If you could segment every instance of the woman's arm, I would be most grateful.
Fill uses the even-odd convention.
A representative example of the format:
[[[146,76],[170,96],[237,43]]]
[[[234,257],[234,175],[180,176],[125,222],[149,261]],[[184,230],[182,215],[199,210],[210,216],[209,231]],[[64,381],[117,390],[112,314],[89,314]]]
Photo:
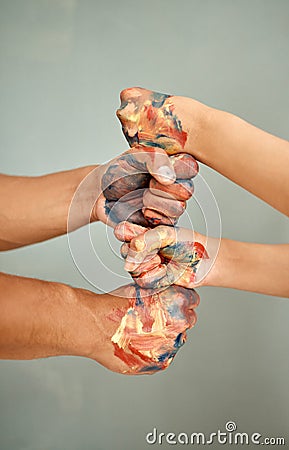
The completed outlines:
[[[268,244],[260,244],[241,242],[225,239],[221,239],[219,251],[215,263],[207,276],[203,281],[203,285],[231,288],[276,296],[289,298],[289,244],[272,245]]]
[[[212,168],[262,199],[283,213],[289,216],[289,142],[265,132],[257,128],[232,114],[211,108],[190,98],[166,95],[140,88],[130,88],[121,92],[121,106],[117,113],[122,125],[125,136],[132,146],[137,144],[158,146],[164,149],[170,154],[182,152],[186,152],[192,155],[198,160]]]
[[[118,239],[125,242],[122,248],[122,253],[126,260],[125,268],[129,271],[137,284],[144,288],[160,288],[175,284],[188,288],[207,286],[225,287],[283,297],[289,297],[289,244],[280,245],[260,244],[241,242],[226,239],[216,240],[184,228],[176,228],[160,226],[150,230],[123,222],[115,228],[115,234]]]
[[[208,118],[204,136],[204,142],[203,147],[192,151],[197,159],[263,200],[281,212],[289,216],[289,142],[268,133],[248,123],[235,115],[218,110],[213,110]]]

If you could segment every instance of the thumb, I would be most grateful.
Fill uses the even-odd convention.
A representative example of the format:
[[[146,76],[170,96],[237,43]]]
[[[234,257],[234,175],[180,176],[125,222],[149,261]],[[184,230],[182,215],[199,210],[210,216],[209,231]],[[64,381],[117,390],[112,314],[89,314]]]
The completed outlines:
[[[174,183],[176,179],[176,175],[175,172],[174,167],[169,157],[165,151],[159,148],[150,148],[149,154],[150,156],[147,161],[147,169],[150,174],[162,185],[170,185]]]
[[[127,221],[122,221],[124,222],[121,222],[115,227],[114,232],[115,237],[120,241],[125,242],[129,242],[135,237],[146,232],[148,229],[144,227]]]

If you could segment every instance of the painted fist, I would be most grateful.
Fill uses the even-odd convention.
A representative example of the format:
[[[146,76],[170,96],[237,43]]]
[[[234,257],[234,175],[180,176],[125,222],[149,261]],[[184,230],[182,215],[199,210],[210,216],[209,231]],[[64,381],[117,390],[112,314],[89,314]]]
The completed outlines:
[[[142,288],[159,289],[169,286],[173,284],[188,288],[192,288],[196,286],[196,274],[202,260],[209,258],[204,246],[201,242],[196,242],[196,238],[204,242],[204,236],[195,234],[192,230],[177,227],[159,226],[153,229],[149,229],[126,222],[122,222],[115,229],[115,236],[121,241],[125,242],[121,249],[122,256],[126,259],[125,268],[131,275],[135,282]]]

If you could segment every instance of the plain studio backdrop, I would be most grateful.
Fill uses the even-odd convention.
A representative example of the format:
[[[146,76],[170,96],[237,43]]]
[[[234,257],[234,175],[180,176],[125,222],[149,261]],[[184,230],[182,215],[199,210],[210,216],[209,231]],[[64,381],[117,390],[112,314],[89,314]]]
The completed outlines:
[[[162,92],[190,96],[217,108],[229,111],[278,136],[289,139],[289,1],[257,0],[118,1],[60,0],[0,0],[0,109],[1,172],[22,175],[37,175],[107,161],[128,148],[114,112],[119,104],[119,93],[124,87],[141,86]],[[190,331],[188,341],[168,370],[153,376],[127,377],[112,373],[92,361],[81,358],[64,357],[22,362],[4,361],[0,363],[0,449],[29,450],[143,449],[148,447],[145,437],[155,426],[159,432],[214,432],[225,427],[227,421],[234,420],[240,432],[259,433],[263,436],[284,436],[289,443],[289,305],[288,300],[226,289],[204,288],[199,290],[201,298],[196,327]],[[266,204],[211,170],[201,165],[201,173],[209,185],[219,205],[224,237],[262,243],[285,243],[289,238],[287,219]],[[82,276],[73,261],[66,236],[48,242],[1,254],[1,268],[5,272],[63,282],[95,290]],[[91,226],[91,238],[100,257],[86,262],[101,284],[100,288],[108,291],[127,281],[115,240],[101,223]],[[195,202],[191,200],[187,210],[196,230],[203,230],[204,220]],[[100,269],[102,259],[107,270]],[[265,165],[261,170],[270,171]]]

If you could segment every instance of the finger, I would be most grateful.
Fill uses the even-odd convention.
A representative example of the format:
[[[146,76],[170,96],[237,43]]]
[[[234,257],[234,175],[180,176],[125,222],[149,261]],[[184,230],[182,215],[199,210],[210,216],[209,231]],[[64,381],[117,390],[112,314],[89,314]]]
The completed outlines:
[[[168,305],[173,304],[176,302],[181,306],[188,308],[196,308],[200,302],[200,298],[197,292],[193,289],[187,289],[180,286],[172,286],[168,289],[160,292],[159,291],[158,296],[164,303]]]
[[[150,272],[161,264],[161,259],[159,255],[158,254],[154,254],[148,261],[142,263],[132,272],[130,272],[132,277],[134,278],[139,276],[143,274],[143,273]],[[126,243],[122,245],[127,245],[127,250],[126,248],[127,252],[129,248],[129,245]]]
[[[127,102],[133,102],[135,103],[140,101],[140,99],[145,99],[146,97],[149,98],[152,92],[152,91],[139,87],[130,87],[132,88],[127,88],[123,90],[120,92],[121,108],[123,108]]]
[[[101,188],[106,199],[110,201],[115,201],[122,197],[127,195],[131,192],[144,188],[148,186],[150,177],[145,166],[144,169],[132,166],[130,156],[126,152],[114,162],[109,165],[102,177],[101,182]]]
[[[170,159],[173,165],[176,175],[177,179],[189,179],[194,177],[198,174],[199,168],[198,164],[194,157],[188,154],[184,153],[180,153],[175,155],[170,156]]]
[[[159,264],[159,265],[151,269],[150,271],[141,273],[139,276],[134,276],[132,275],[134,280],[139,287],[146,289],[159,289],[168,286],[168,283],[166,279],[167,269],[166,265],[164,264]]]
[[[149,262],[154,259],[155,255],[157,255],[157,251],[155,249],[151,252],[141,253],[143,252],[137,252],[133,250],[128,247],[128,250],[125,262],[124,269],[127,271],[132,273],[137,271],[139,266],[142,264],[150,263]]]
[[[158,289],[170,286],[177,283],[175,282],[181,277],[183,270],[180,271],[180,265],[171,262],[168,264],[162,264],[154,269],[144,273],[141,273],[136,279],[135,277],[135,282],[140,286],[147,289]]]
[[[104,206],[105,210],[105,213],[110,221],[114,223],[114,226],[123,221],[133,222],[139,225],[145,226],[149,225],[142,212],[143,203],[141,197],[130,200],[126,202],[110,202],[106,201]]]
[[[115,217],[111,216],[110,215],[110,207],[115,204],[113,203],[115,202],[107,202],[107,201],[103,194],[101,194],[98,199],[96,204],[95,213],[97,218],[105,224],[109,226],[114,228],[118,222],[118,221]],[[112,220],[115,219],[117,220]]]
[[[155,154],[154,158],[149,159],[147,165],[148,170],[151,175],[160,183],[164,185],[168,185],[173,183],[176,179],[175,171],[171,162],[168,156],[164,150],[160,151],[158,150]]]
[[[175,219],[179,217],[184,213],[186,205],[184,201],[175,200],[173,199],[160,197],[155,195],[151,193],[149,189],[146,189],[143,195],[143,206],[150,209],[155,210],[160,213],[164,216]]]
[[[137,252],[142,252],[149,253],[155,250],[159,250],[161,248],[174,243],[177,239],[177,232],[174,228],[166,226],[160,226],[149,230],[144,233],[139,235],[131,240],[130,245],[130,249],[131,249]]]
[[[137,224],[141,226],[146,227],[150,226],[149,222],[147,221],[142,212],[143,211],[139,211],[135,212],[128,217],[127,216],[127,221],[133,223]],[[124,220],[125,218],[121,219]]]
[[[126,259],[127,255],[128,255],[129,245],[127,242],[125,242],[121,245],[120,252],[120,253],[123,259]]]
[[[132,239],[140,234],[142,234],[148,230],[144,227],[127,221],[122,221],[124,222],[121,222],[115,227],[114,232],[116,238],[121,241],[126,242],[130,242]]]
[[[129,88],[124,90],[120,93],[120,97],[121,103],[120,108],[116,112],[116,114],[121,123],[122,129],[125,137],[131,147],[136,146],[139,142],[139,132],[140,112],[144,104],[144,102],[150,99],[152,92],[148,90],[141,88],[136,87],[134,88]]]
[[[149,208],[143,208],[142,212],[145,218],[152,226],[163,225],[173,226],[177,223],[177,219],[165,216],[158,212]]]
[[[195,325],[197,319],[196,314],[194,310],[199,304],[200,300],[199,296],[194,289],[187,289],[177,285],[173,285],[168,288],[157,293],[159,298],[170,312],[172,312],[171,317],[176,317],[177,316],[179,320],[184,320],[189,329],[190,328]]]
[[[158,181],[162,184],[167,185],[174,183],[176,177],[172,162],[167,154],[163,149],[154,147],[138,145],[128,152],[132,155],[135,161],[130,162],[132,165],[136,163],[138,165],[136,166],[139,170],[139,163],[143,163],[150,174],[152,176]]]
[[[151,178],[149,188],[152,194],[165,198],[171,198],[171,199],[184,201],[190,199],[194,191],[194,186],[193,181],[189,179],[187,180],[176,180],[175,183],[168,186],[165,186],[159,183],[155,179]]]
[[[159,226],[154,229],[148,231],[135,237],[131,240],[126,260],[125,266],[125,270],[132,272],[144,261],[150,256],[154,253],[158,252],[160,248],[173,243],[176,241],[176,232],[174,228],[165,226]]]

